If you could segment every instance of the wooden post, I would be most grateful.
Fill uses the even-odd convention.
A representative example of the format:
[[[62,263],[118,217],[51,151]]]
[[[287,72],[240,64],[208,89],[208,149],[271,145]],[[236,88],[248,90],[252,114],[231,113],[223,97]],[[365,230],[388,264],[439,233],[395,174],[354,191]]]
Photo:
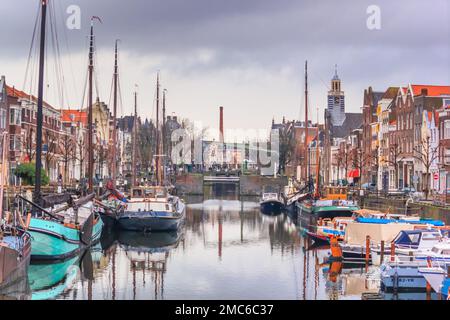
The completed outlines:
[[[395,259],[395,243],[393,242],[391,242],[391,251],[390,253],[391,257],[391,261],[392,263]]]
[[[426,285],[426,299],[427,301],[431,300],[431,286],[427,280]]]
[[[366,249],[365,256],[366,266],[369,262],[370,248],[370,236],[366,236]]]
[[[381,241],[380,256],[380,265],[383,264],[384,256],[385,244],[384,240]]]
[[[409,260],[411,263],[414,259],[413,255],[413,251],[409,251]]]

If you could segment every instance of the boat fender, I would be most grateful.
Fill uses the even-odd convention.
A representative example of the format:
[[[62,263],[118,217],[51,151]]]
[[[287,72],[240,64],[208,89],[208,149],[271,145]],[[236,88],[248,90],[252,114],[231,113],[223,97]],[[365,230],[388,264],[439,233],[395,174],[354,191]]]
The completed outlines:
[[[332,255],[333,258],[338,259],[342,259],[342,250],[340,246],[339,245],[338,240],[336,236],[332,236],[330,240],[330,247]]]

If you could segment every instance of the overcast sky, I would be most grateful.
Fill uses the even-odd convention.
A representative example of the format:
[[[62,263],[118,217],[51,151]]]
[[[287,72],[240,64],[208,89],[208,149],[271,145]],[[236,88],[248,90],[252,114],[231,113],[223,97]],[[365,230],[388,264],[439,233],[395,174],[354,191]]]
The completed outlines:
[[[133,109],[133,91],[138,83],[139,101],[138,111],[142,117],[154,117],[154,103],[156,72],[160,69],[162,86],[167,89],[167,109],[181,117],[201,122],[211,128],[218,128],[218,106],[225,106],[225,128],[268,128],[273,117],[279,122],[284,114],[289,119],[304,119],[304,60],[308,60],[310,96],[310,113],[315,122],[317,107],[322,120],[335,63],[346,95],[346,112],[359,112],[363,98],[363,90],[369,86],[381,91],[390,86],[406,85],[410,83],[425,84],[450,84],[450,17],[448,0],[349,1],[245,0],[58,0],[54,5],[63,70],[66,99],[65,107],[80,108],[87,67],[87,38],[91,15],[100,16],[103,22],[95,24],[97,55],[97,75],[100,99],[109,103],[113,65],[113,48],[115,39],[120,39],[120,73],[123,104],[121,114],[130,114]],[[5,75],[8,84],[27,91],[38,78],[30,75],[38,55],[32,54],[28,75],[25,79],[29,51],[39,0],[2,0],[0,15],[1,27],[0,74]],[[46,100],[58,106],[60,99],[56,86],[53,55],[48,56]],[[65,27],[67,7],[75,4],[81,8],[81,30],[70,30]],[[368,5],[379,5],[381,16],[381,30],[368,30],[366,23],[369,16],[366,12]],[[50,41],[47,48],[50,53],[52,46]]]

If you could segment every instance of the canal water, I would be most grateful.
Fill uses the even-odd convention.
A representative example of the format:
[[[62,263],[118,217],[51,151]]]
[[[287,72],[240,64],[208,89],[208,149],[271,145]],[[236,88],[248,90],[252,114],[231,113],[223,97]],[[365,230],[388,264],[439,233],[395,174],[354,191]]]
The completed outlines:
[[[378,293],[379,277],[377,269],[350,268],[324,263],[324,259],[330,254],[329,247],[314,247],[303,234],[298,225],[309,223],[294,221],[285,214],[274,216],[266,216],[259,212],[258,198],[239,198],[234,190],[213,190],[203,197],[187,198],[186,223],[180,232],[146,234],[131,232],[103,232],[100,243],[80,256],[63,263],[46,265],[30,265],[28,277],[28,291],[20,298],[31,299],[103,299],[152,299],[298,299],[302,300],[329,299],[361,299],[362,294]],[[425,299],[425,294],[410,294],[394,298]],[[386,300],[393,296],[384,296]]]

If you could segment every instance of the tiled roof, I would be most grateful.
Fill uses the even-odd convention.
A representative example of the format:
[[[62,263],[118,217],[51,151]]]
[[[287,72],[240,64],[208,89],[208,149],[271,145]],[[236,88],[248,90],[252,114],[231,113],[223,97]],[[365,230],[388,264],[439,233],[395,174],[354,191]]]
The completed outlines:
[[[450,86],[446,86],[428,85],[411,85],[412,90],[414,96],[421,95],[422,88],[423,89],[427,89],[428,93],[427,92],[427,96],[435,96],[450,95]]]
[[[30,99],[30,97],[33,102],[37,103],[38,99],[34,96],[26,93],[13,87],[6,85],[6,87],[7,95],[13,97],[21,99]],[[45,101],[43,101],[43,105],[48,108],[52,109],[56,111],[56,109]]]
[[[342,138],[346,137],[355,129],[357,129],[361,127],[363,122],[363,117],[361,113],[345,113],[345,119],[342,125],[343,126],[331,126],[330,131],[331,129],[331,136],[337,138]]]
[[[87,125],[87,113],[84,111],[76,110],[65,109],[61,110],[61,121],[64,122],[80,122],[84,125]]]
[[[389,87],[384,93],[382,97],[382,99],[394,99],[398,93],[399,87]]]

